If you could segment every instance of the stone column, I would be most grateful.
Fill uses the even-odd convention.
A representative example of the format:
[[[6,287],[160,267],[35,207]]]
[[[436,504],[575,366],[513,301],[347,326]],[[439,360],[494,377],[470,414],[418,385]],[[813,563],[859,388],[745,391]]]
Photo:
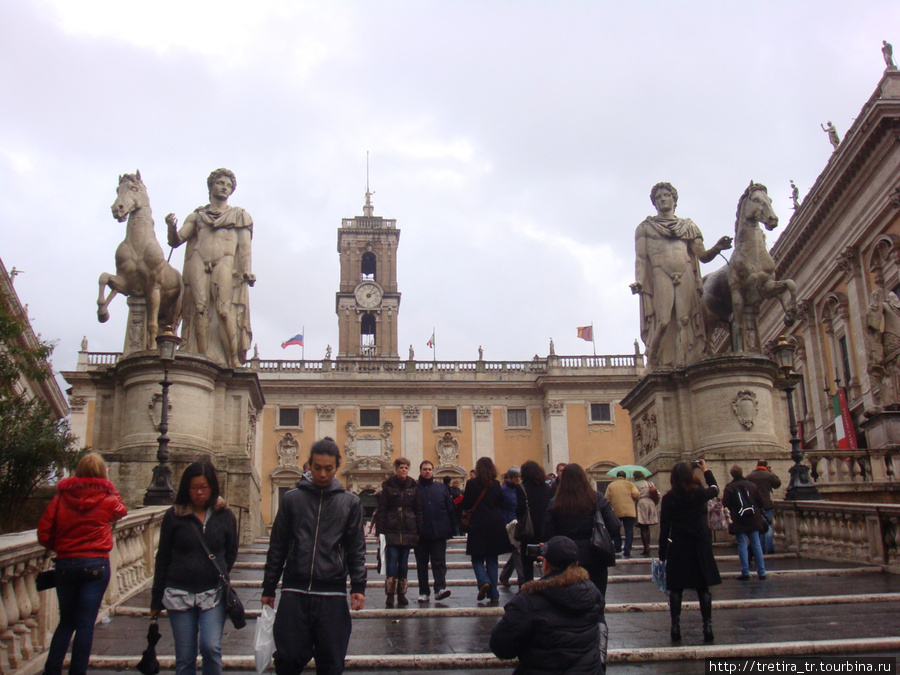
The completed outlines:
[[[476,460],[481,457],[488,457],[493,460],[495,456],[494,446],[493,409],[488,405],[478,405],[472,407],[473,428],[472,457],[468,459],[467,471],[474,468]],[[464,460],[460,458],[460,464]]]
[[[548,399],[544,403],[543,407],[544,419],[544,437],[545,445],[549,446],[548,468],[552,472],[558,463],[569,463],[569,451],[566,406],[564,401]]]
[[[336,410],[335,404],[318,404],[316,407],[316,426],[315,439],[318,440],[326,436],[337,439]],[[305,450],[301,447],[301,458]]]
[[[403,405],[402,410],[401,435],[401,453],[411,461],[410,473],[414,478],[418,478],[418,465],[424,459],[423,430],[421,410],[418,405]]]

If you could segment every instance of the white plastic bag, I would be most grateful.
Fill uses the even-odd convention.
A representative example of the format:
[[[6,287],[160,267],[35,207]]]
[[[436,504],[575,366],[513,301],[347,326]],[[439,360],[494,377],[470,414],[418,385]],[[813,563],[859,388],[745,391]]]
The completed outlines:
[[[255,644],[255,653],[256,673],[260,675],[267,669],[271,661],[275,651],[275,646],[273,634],[275,615],[275,609],[265,604],[256,623]]]

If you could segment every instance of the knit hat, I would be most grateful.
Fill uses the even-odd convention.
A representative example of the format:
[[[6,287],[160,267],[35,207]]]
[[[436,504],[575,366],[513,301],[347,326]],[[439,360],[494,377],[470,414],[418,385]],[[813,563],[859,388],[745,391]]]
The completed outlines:
[[[759,459],[757,463],[757,467],[768,467],[768,462],[764,459]]]
[[[542,546],[542,556],[554,569],[564,569],[578,562],[578,550],[577,546],[573,540],[564,536],[554,536]]]

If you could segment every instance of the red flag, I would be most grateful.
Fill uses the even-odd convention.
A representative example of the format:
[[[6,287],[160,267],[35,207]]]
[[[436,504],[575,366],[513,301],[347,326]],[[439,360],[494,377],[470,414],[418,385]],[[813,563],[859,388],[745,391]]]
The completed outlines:
[[[593,342],[593,325],[589,326],[577,327],[577,337],[587,341]]]

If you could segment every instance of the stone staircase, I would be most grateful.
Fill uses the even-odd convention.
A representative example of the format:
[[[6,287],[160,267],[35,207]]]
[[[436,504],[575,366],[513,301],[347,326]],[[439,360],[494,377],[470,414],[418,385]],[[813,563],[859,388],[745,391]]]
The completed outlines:
[[[737,582],[738,565],[735,547],[717,543],[717,558],[724,582],[713,590],[715,643],[702,643],[698,606],[690,591],[685,592],[682,644],[673,647],[668,637],[668,614],[664,596],[650,580],[649,558],[622,559],[610,572],[606,617],[610,630],[610,673],[704,673],[706,660],[825,655],[900,655],[900,576],[886,573],[878,566],[801,559],[794,554],[778,554],[767,557],[768,580]],[[509,672],[515,664],[496,659],[488,649],[489,632],[503,614],[502,606],[517,589],[501,589],[501,607],[476,604],[476,587],[462,539],[451,540],[448,547],[448,585],[453,595],[444,601],[418,605],[413,559],[410,555],[410,607],[402,609],[384,609],[384,579],[374,571],[375,539],[367,540],[369,569],[366,609],[355,613],[346,669],[355,673],[404,673],[425,669],[436,673]],[[109,622],[97,625],[91,670],[133,671],[145,644],[150,590],[146,588],[115,608]],[[241,551],[231,578],[251,616],[246,628],[237,632],[227,623],[223,643],[226,669],[236,672],[253,672],[253,641],[266,543],[259,541]],[[157,648],[163,670],[172,670],[174,663],[171,633],[163,620],[162,639]]]

